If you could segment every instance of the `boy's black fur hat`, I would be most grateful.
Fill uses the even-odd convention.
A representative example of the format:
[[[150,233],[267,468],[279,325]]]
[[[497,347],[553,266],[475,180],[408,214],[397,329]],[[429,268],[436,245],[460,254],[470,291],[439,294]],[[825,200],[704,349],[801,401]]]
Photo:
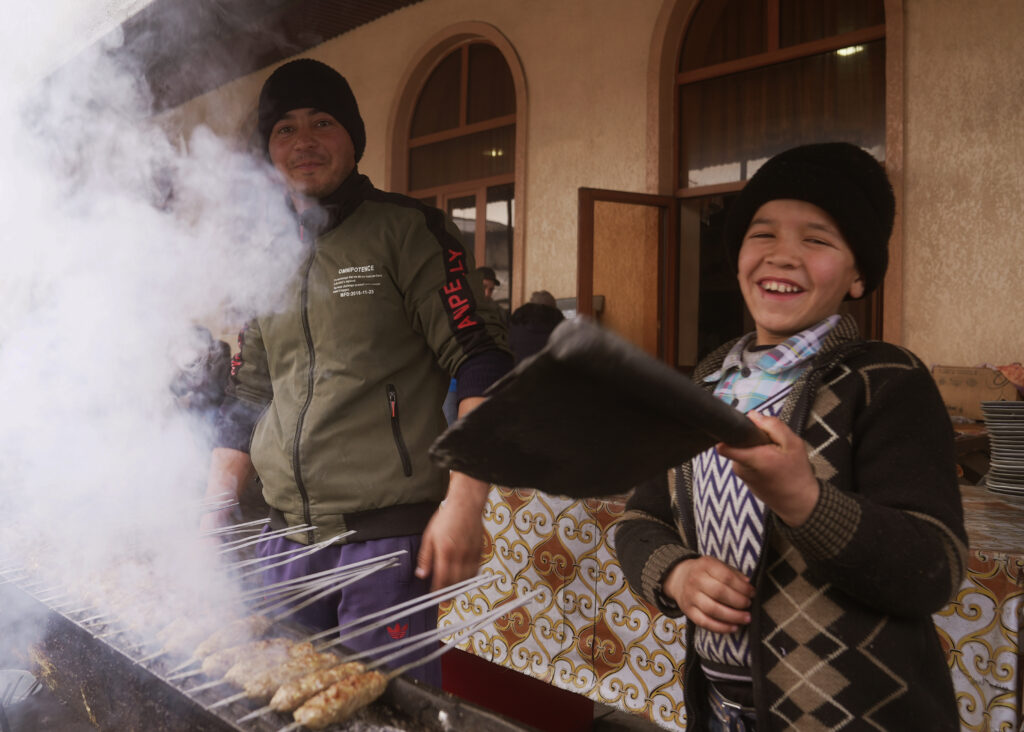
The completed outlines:
[[[881,283],[888,265],[888,242],[893,228],[895,205],[893,190],[883,167],[875,158],[861,148],[847,142],[831,142],[796,147],[773,156],[749,180],[729,209],[725,226],[725,239],[735,266],[744,236],[754,215],[763,204],[776,199],[794,199],[814,204],[828,213],[836,222],[852,252],[867,295]]]
[[[274,71],[262,87],[258,103],[258,128],[264,152],[268,151],[269,137],[275,123],[291,110],[303,108],[315,108],[330,114],[344,127],[353,142],[356,163],[360,160],[365,148],[366,139],[365,128],[353,93],[346,79],[331,67],[313,59],[303,58],[284,64]]]

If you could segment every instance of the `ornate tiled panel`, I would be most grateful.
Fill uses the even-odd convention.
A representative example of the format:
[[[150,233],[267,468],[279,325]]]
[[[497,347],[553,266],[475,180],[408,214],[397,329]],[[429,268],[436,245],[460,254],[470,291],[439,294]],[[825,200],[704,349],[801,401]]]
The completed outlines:
[[[483,571],[494,573],[498,581],[441,606],[441,625],[451,625],[495,608],[509,597],[542,588],[541,599],[472,634],[460,647],[495,663],[649,719],[669,730],[685,730],[681,675],[685,652],[683,637],[684,622],[667,619],[630,590],[615,559],[611,524],[622,514],[622,500],[573,501],[533,491],[496,488],[490,492],[486,516],[487,544]],[[949,659],[963,730],[1014,732],[1020,728],[1021,673],[1019,631],[1024,605],[1024,499],[999,499],[981,489],[964,487],[965,513],[971,544],[968,574],[954,601],[934,617]],[[989,551],[977,546],[1013,547],[1017,551]]]
[[[488,549],[482,570],[511,578],[520,593],[544,586],[549,590],[540,601],[514,613],[528,614],[513,630],[498,623],[480,630],[459,647],[491,661],[606,704],[647,717],[672,730],[685,728],[680,679],[677,670],[683,658],[682,624],[664,618],[630,591],[611,548],[609,527],[622,512],[622,501],[574,501],[533,491],[496,488],[490,494],[485,521]],[[508,594],[509,582],[502,581],[473,592],[441,607],[441,625],[451,625],[497,606]]]

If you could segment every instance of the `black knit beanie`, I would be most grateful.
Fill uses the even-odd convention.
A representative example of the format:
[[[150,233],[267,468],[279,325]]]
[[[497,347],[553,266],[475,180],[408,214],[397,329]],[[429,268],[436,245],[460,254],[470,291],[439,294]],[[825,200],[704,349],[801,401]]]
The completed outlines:
[[[275,123],[291,110],[303,108],[315,108],[330,114],[344,127],[353,142],[356,162],[360,160],[365,148],[365,128],[352,90],[344,77],[328,65],[312,59],[304,58],[284,64],[274,71],[264,84],[259,96],[258,107],[258,128],[265,153],[268,148],[270,134]]]
[[[796,147],[778,154],[763,164],[747,183],[729,209],[725,226],[725,240],[735,266],[745,234],[754,215],[763,204],[776,199],[794,199],[814,204],[828,213],[836,222],[853,255],[867,295],[881,283],[888,265],[888,242],[893,228],[895,205],[893,190],[882,165],[866,151],[850,143],[832,142]]]

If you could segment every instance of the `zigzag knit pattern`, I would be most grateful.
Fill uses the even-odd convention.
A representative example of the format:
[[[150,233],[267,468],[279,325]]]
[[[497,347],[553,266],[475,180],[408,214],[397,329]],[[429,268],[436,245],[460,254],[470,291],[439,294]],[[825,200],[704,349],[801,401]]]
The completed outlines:
[[[693,469],[695,513],[699,550],[702,555],[712,556],[752,577],[761,553],[764,533],[764,505],[732,471],[732,461],[722,458],[713,446],[693,459]],[[695,649],[701,657],[719,664],[750,668],[750,648],[748,628],[744,626],[733,634],[712,633],[698,627],[695,632]],[[778,414],[791,388],[787,387],[769,398],[756,411],[773,416]]]

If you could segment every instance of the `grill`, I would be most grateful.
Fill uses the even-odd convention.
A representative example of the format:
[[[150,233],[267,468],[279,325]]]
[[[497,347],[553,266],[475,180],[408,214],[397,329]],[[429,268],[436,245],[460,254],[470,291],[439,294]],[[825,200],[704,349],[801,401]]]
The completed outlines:
[[[35,673],[62,702],[81,711],[101,730],[164,732],[228,731],[247,732],[275,732],[292,721],[291,715],[271,714],[239,724],[234,721],[260,706],[255,702],[245,700],[212,711],[206,708],[232,692],[228,687],[206,690],[190,696],[184,683],[181,687],[164,679],[175,662],[158,658],[140,664],[151,649],[134,646],[126,635],[122,641],[114,628],[88,627],[36,598],[31,591],[11,582],[0,584],[0,633],[8,638],[30,618],[42,618],[38,640],[28,651]],[[401,677],[392,680],[383,696],[344,725],[337,725],[330,729],[387,730],[407,730],[411,732],[447,732],[467,729],[500,732],[520,732],[531,729],[429,686]],[[299,639],[308,633],[303,627],[287,622],[276,623],[272,634]]]

